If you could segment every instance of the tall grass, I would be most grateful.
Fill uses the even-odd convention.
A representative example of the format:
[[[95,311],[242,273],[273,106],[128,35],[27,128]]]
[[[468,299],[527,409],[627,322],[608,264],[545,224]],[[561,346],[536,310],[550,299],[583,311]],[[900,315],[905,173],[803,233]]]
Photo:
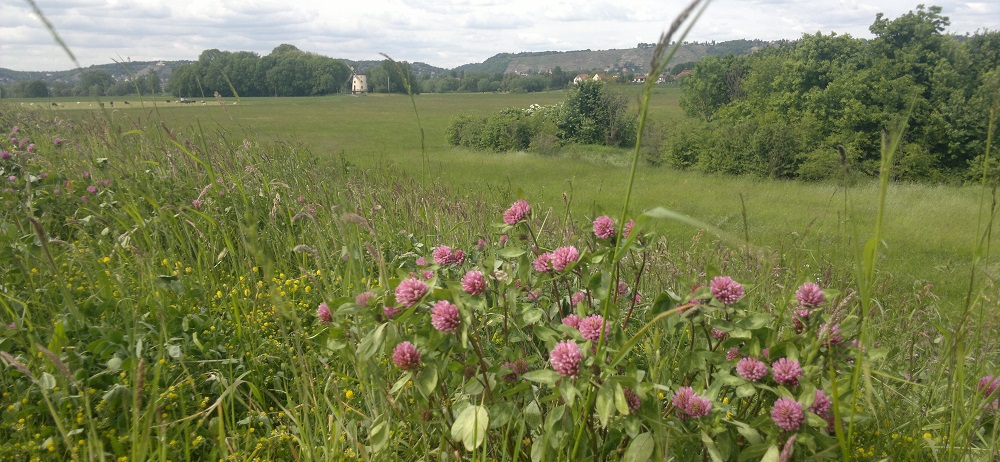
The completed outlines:
[[[0,460],[395,460],[758,459],[991,460],[997,458],[996,397],[986,393],[996,372],[998,327],[988,311],[998,294],[989,249],[993,211],[985,178],[964,307],[958,316],[928,284],[907,291],[892,282],[880,244],[891,241],[904,203],[892,193],[929,189],[888,185],[853,189],[835,225],[790,227],[781,238],[762,238],[754,221],[787,222],[782,213],[748,204],[725,212],[655,209],[658,194],[634,201],[632,190],[647,188],[636,160],[595,197],[577,182],[548,191],[550,205],[501,224],[501,212],[523,193],[514,186],[470,186],[444,175],[416,179],[403,167],[319,155],[303,143],[261,140],[239,123],[247,105],[242,103],[231,122],[172,126],[165,113],[107,112],[104,117],[68,119],[61,112],[41,113],[0,105],[3,188],[0,200],[0,325],[0,417]],[[456,305],[459,330],[444,333],[427,321],[439,301]],[[793,431],[771,415],[779,399],[792,399],[806,413]],[[770,362],[770,374],[759,382],[746,379],[729,354]],[[582,358],[575,376],[553,363],[557,342],[576,345]],[[854,268],[835,255],[815,253],[815,242],[862,249]],[[422,280],[430,292],[408,307],[396,290],[404,280]],[[794,385],[772,372],[779,357],[800,362],[803,372]],[[803,282],[819,282],[827,299],[816,307],[794,294]],[[674,399],[686,386],[713,406],[706,416]],[[600,237],[594,218],[621,203],[612,237]],[[561,269],[544,263],[544,254],[573,246],[580,255]],[[405,340],[416,344],[423,358],[417,365],[397,360],[393,347]],[[743,298],[705,286],[723,274],[742,282]],[[615,327],[606,331],[564,326],[570,314]],[[471,293],[464,281],[473,270],[484,274],[485,290]],[[443,247],[466,250],[465,259],[433,261]],[[665,65],[670,33],[662,36],[653,70]],[[877,210],[872,238],[860,238],[868,218],[861,210]],[[818,389],[831,397],[830,415],[814,406]],[[688,234],[662,235],[664,221],[680,222]],[[796,195],[797,186],[779,183],[769,197]],[[520,161],[498,157],[475,159],[482,167]],[[893,143],[886,143],[884,175],[888,176]],[[567,160],[521,158],[526,166]],[[653,87],[645,88],[644,123]],[[818,186],[827,198],[839,193],[830,186]],[[433,166],[422,148],[421,165]]]

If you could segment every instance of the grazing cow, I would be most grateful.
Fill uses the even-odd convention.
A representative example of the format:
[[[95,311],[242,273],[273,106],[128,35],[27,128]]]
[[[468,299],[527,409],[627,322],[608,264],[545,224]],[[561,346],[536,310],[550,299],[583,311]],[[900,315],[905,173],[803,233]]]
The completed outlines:
[[[109,102],[110,107],[114,107],[114,105],[113,101],[111,102]]]
[[[126,105],[129,105],[129,102],[128,101],[124,101],[125,106]]]

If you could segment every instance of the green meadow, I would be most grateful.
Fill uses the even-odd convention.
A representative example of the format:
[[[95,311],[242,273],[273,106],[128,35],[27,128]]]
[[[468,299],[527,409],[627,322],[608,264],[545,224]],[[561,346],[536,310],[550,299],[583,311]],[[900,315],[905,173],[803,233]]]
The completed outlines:
[[[570,146],[557,155],[545,156],[528,153],[482,153],[449,146],[444,137],[449,119],[461,114],[486,114],[502,108],[555,104],[565,99],[564,91],[527,94],[421,94],[412,99],[397,95],[339,96],[300,98],[247,98],[225,101],[225,108],[210,98],[201,103],[183,105],[160,98],[123,106],[121,101],[101,115],[132,124],[161,119],[170,127],[187,127],[231,138],[251,136],[306,144],[313,155],[341,159],[365,168],[394,169],[426,183],[439,182],[462,191],[499,191],[511,197],[521,194],[559,214],[564,210],[567,196],[572,202],[571,212],[582,218],[617,213],[627,182],[631,151],[604,147]],[[640,165],[632,207],[636,212],[659,206],[687,215],[726,232],[731,240],[748,239],[751,245],[767,248],[799,248],[816,258],[815,265],[853,266],[858,239],[866,241],[873,228],[877,194],[877,179],[851,184],[847,190],[837,183],[816,183],[717,176]],[[897,291],[920,291],[928,284],[952,307],[963,305],[968,286],[967,278],[975,241],[981,191],[979,187],[896,183],[889,189],[883,247],[882,275]],[[678,104],[681,88],[672,86],[655,91],[650,114],[655,130],[683,129],[684,116]],[[60,107],[36,105],[73,118],[98,116],[97,103],[55,98]],[[698,231],[688,226],[665,225],[662,231],[675,239],[686,240]]]
[[[453,116],[563,102],[565,92],[534,94],[433,94],[230,99],[183,105],[163,99],[96,102],[69,100],[4,101],[0,106],[3,187],[0,198],[0,460],[190,461],[575,460],[996,460],[999,454],[995,263],[989,251],[992,191],[975,186],[891,184],[883,191],[875,178],[846,185],[704,175],[639,165],[629,210],[622,216],[632,151],[569,145],[550,155],[525,152],[486,154],[447,146],[444,133]],[[684,129],[677,87],[655,89],[649,118],[659,131]]]

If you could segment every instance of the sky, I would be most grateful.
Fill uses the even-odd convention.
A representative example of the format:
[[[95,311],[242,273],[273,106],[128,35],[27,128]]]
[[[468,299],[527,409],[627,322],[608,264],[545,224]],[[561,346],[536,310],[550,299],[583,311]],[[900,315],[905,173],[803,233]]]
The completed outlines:
[[[479,62],[501,52],[594,50],[635,47],[638,42],[654,42],[687,2],[674,0],[283,0],[34,0],[83,67],[117,61],[195,60],[203,50],[250,51],[265,55],[284,42],[306,51],[353,60],[380,60],[382,52],[400,61],[421,62],[444,68]],[[879,12],[892,19],[915,9],[919,2],[941,6],[951,22],[946,32],[962,34],[983,30],[1000,30],[1000,0],[957,1],[953,0],[714,0],[688,35],[687,41],[722,41],[738,39],[797,39],[804,33],[835,33],[870,38],[868,29]],[[59,71],[76,67],[52,36],[26,0],[0,0],[0,67],[24,71]]]

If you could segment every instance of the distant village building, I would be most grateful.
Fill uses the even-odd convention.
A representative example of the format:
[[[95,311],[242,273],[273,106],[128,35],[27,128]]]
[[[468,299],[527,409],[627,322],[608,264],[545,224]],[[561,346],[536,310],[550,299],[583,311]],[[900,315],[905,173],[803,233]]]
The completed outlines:
[[[367,80],[366,75],[360,74],[362,75],[354,74],[352,80],[352,86],[351,91],[353,95],[362,94],[367,94],[368,92]]]
[[[579,83],[590,78],[590,74],[578,74],[573,80],[574,85],[575,84],[581,84]]]
[[[633,83],[645,83],[647,78],[647,75],[637,74],[633,80]]]

